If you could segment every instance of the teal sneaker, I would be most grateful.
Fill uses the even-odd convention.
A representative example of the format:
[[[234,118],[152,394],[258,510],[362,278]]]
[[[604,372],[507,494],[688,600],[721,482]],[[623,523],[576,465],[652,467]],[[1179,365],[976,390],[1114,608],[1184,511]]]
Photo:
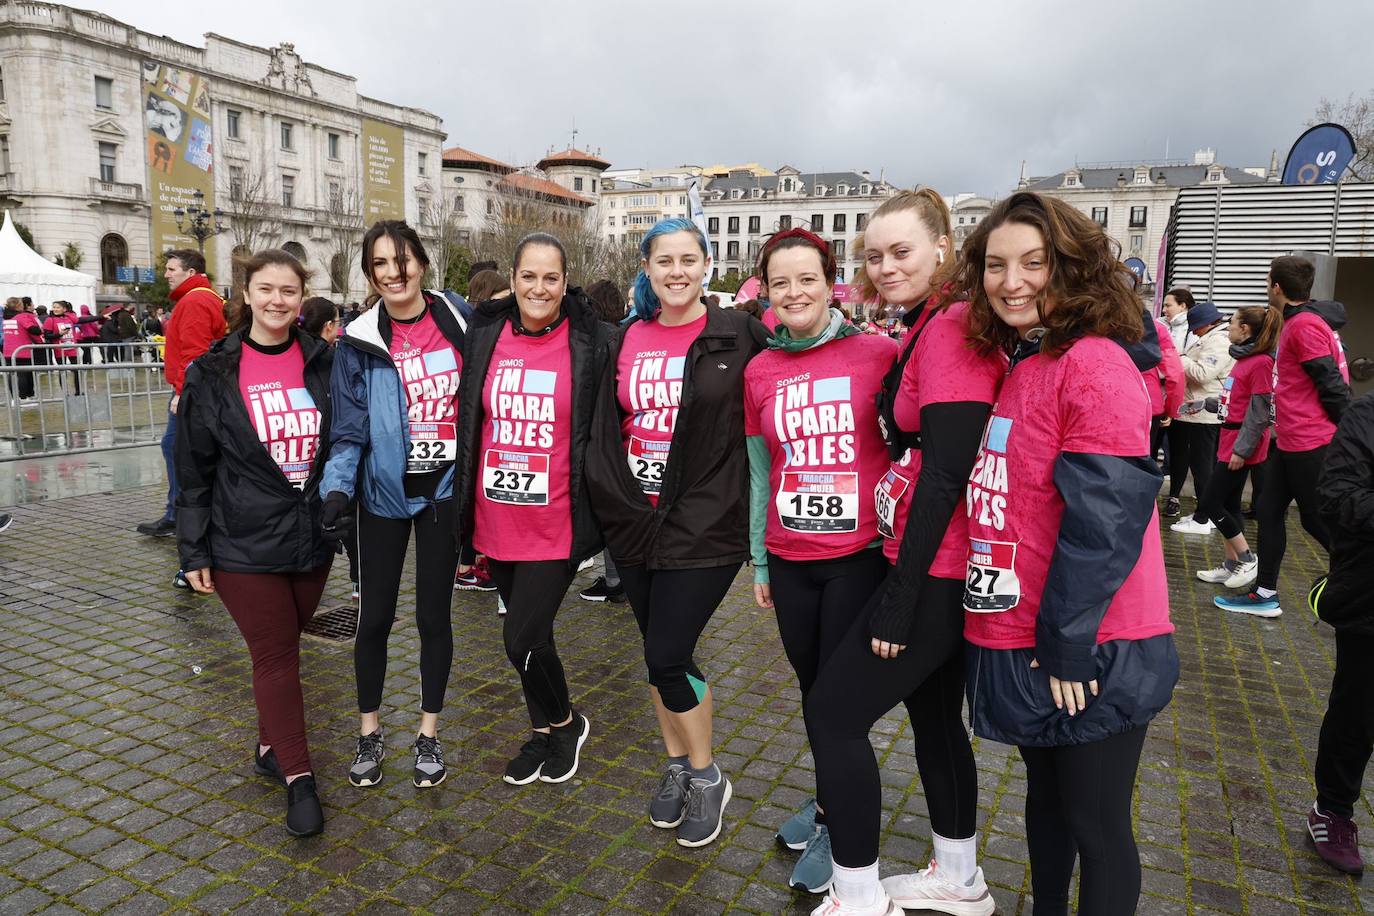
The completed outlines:
[[[1225,595],[1214,597],[1214,603],[1218,608],[1229,611],[1264,618],[1274,618],[1280,616],[1282,612],[1277,595],[1262,598],[1257,592],[1252,591],[1244,595]]]
[[[816,801],[814,797],[806,800],[798,811],[782,824],[775,835],[775,839],[783,847],[797,851],[806,849],[815,829],[816,815]]]
[[[827,827],[819,824],[814,830],[811,838],[797,862],[789,879],[789,887],[815,894],[825,893],[831,885],[833,870],[830,840]]]

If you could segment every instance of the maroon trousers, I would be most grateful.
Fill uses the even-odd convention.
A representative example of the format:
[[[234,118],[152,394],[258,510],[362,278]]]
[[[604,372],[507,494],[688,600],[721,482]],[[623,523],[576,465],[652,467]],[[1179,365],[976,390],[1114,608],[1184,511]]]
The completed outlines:
[[[303,702],[299,671],[300,634],[317,609],[330,569],[330,563],[307,572],[286,574],[240,573],[217,570],[212,572],[217,592],[245,639],[252,661],[252,684],[259,721],[259,743],[273,748],[283,776],[311,772],[306,740]]]

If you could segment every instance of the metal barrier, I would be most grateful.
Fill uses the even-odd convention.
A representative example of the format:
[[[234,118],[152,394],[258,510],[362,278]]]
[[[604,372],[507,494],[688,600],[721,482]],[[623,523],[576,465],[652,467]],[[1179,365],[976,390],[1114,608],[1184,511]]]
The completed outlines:
[[[168,404],[173,393],[163,375],[158,342],[129,341],[121,343],[23,345],[0,366],[3,389],[0,402],[0,462],[26,458],[135,447],[159,442],[165,427]],[[31,355],[32,362],[17,362]]]

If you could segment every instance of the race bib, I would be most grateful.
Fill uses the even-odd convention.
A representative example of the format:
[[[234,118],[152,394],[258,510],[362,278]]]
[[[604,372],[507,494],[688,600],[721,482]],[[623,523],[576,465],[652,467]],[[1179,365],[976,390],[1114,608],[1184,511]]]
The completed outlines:
[[[897,506],[910,485],[910,480],[889,469],[874,489],[874,493],[878,531],[883,538],[895,539],[895,515]]]
[[[811,533],[843,533],[858,530],[858,475],[854,472],[810,472],[783,472],[780,488],[775,498],[775,504],[782,526],[790,530]]]
[[[421,473],[437,470],[454,462],[456,455],[456,425],[451,422],[425,422],[413,421],[409,424],[410,444],[407,459],[406,473]]]
[[[1223,382],[1222,389],[1219,400],[1219,417],[1222,422],[1226,422],[1227,420],[1230,397],[1234,381],[1233,377],[1228,376]]]
[[[1016,543],[989,541],[971,538],[967,568],[964,609],[974,613],[1000,613],[1014,608],[1020,601],[1020,584],[1015,571]]]
[[[550,455],[540,453],[522,453],[489,448],[485,453],[483,463],[482,486],[485,497],[490,501],[516,505],[547,505],[549,501],[549,477]]]
[[[627,461],[631,472],[645,494],[660,494],[669,450],[671,441],[650,441],[631,435],[628,446]]]

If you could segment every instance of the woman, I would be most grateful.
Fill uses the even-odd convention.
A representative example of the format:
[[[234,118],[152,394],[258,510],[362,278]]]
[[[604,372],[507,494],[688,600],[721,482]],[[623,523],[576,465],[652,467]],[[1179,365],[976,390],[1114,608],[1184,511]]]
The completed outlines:
[[[339,307],[330,299],[323,297],[312,297],[303,304],[301,312],[300,325],[307,332],[322,339],[326,344],[333,346],[336,342],[342,325]]]
[[[385,746],[379,715],[387,662],[387,649],[411,532],[415,537],[415,618],[420,641],[421,716],[414,751],[413,783],[418,789],[440,785],[448,774],[437,730],[452,661],[451,593],[458,552],[453,536],[457,396],[464,331],[461,316],[445,297],[424,293],[420,281],[430,262],[415,229],[400,221],[378,221],[364,234],[361,249],[362,270],[381,302],[352,323],[339,339],[331,388],[335,412],[332,452],[323,483],[325,536],[333,541],[354,540],[359,564],[359,614],[354,656],[361,730],[348,778],[355,787],[371,787],[381,781]]]
[[[966,496],[970,544],[965,594],[970,716],[976,735],[1019,747],[1027,773],[1026,826],[1036,914],[1065,914],[1075,856],[1081,861],[1077,912],[1083,916],[1116,916],[1135,912],[1142,874],[1130,818],[1132,791],[1148,723],[1169,702],[1178,674],[1155,503],[1161,475],[1148,457],[1149,399],[1139,374],[1160,359],[1151,323],[1142,324],[1139,304],[1112,242],[1098,225],[1061,200],[1021,192],[998,204],[966,241],[956,287],[970,290],[969,340],[980,353],[1010,353],[1012,362],[968,484]]]
[[[243,265],[249,308],[230,334],[189,366],[179,405],[176,469],[180,486],[176,508],[178,547],[185,576],[196,592],[218,594],[240,630],[252,657],[252,684],[260,724],[254,771],[285,783],[287,793],[286,829],[297,837],[320,833],[324,822],[307,747],[299,666],[300,634],[317,609],[334,553],[318,534],[322,511],[319,486],[329,442],[331,351],[321,341],[294,329],[308,277],[300,263],[286,251],[270,249],[254,255]]]
[[[537,780],[561,783],[575,775],[590,726],[587,718],[573,708],[565,673],[554,642],[553,622],[579,563],[602,548],[601,537],[586,494],[584,468],[596,384],[605,362],[610,329],[599,321],[581,290],[567,288],[566,251],[554,236],[538,232],[524,237],[516,247],[510,281],[513,295],[481,303],[474,314],[465,352],[461,392],[460,510],[457,520],[462,533],[485,558],[507,611],[502,631],[506,652],[522,683],[533,734],[507,766],[504,781],[520,786]]]
[[[862,334],[830,305],[837,266],[828,243],[800,227],[771,236],[759,256],[759,274],[780,324],[768,350],[751,361],[745,375],[745,427],[751,475],[751,541],[756,601],[761,608],[774,608],[785,652],[797,676],[803,697],[887,572],[871,493],[888,469],[887,451],[879,429],[876,402],[884,376],[895,361],[897,346],[891,339]],[[780,835],[781,843],[804,850],[788,883],[815,893],[823,891],[831,879],[831,853],[823,809],[810,802],[798,821],[815,820],[805,835]]]
[[[886,379],[880,412],[890,445],[890,464],[872,492],[886,559],[894,566],[883,589],[856,607],[854,622],[806,697],[806,713],[816,764],[818,792],[826,810],[834,867],[832,894],[816,912],[884,913],[888,906],[918,909],[953,907],[965,914],[991,914],[994,906],[976,856],[977,773],[963,717],[964,658],[962,597],[967,539],[967,521],[957,508],[1005,369],[1005,359],[998,353],[978,353],[967,344],[967,306],[948,295],[953,233],[948,209],[938,193],[924,189],[899,193],[882,204],[867,221],[864,249],[866,295],[902,310],[903,337],[898,363]],[[868,736],[874,723],[901,702],[912,723],[916,759],[931,819],[934,861],[921,872],[879,879],[881,788],[879,771]]]
[[[1281,311],[1263,306],[1249,306],[1233,312],[1228,325],[1230,356],[1236,361],[1223,385],[1219,405],[1220,432],[1216,466],[1199,503],[1199,514],[1212,522],[1226,540],[1223,566],[1196,572],[1201,581],[1223,583],[1229,588],[1246,588],[1257,579],[1258,559],[1250,549],[1242,531],[1241,498],[1248,473],[1265,461],[1269,449],[1274,357],[1283,320]]]
[[[718,836],[733,787],[713,759],[711,690],[693,656],[698,639],[749,553],[748,475],[743,402],[745,366],[765,346],[766,332],[754,318],[737,310],[708,307],[702,299],[710,248],[699,229],[685,218],[658,221],[640,243],[641,268],[634,284],[634,314],[610,357],[598,400],[595,445],[588,463],[588,478],[597,513],[643,638],[651,695],[669,761],[648,808],[653,825],[676,830],[677,842],[686,847],[706,846]]]
[[[1184,401],[1170,427],[1175,430],[1173,444],[1182,446],[1181,452],[1175,447],[1170,456],[1171,480],[1164,515],[1171,518],[1180,514],[1179,495],[1190,471],[1193,477],[1195,493],[1199,500],[1206,489],[1216,451],[1220,424],[1216,414],[1205,409],[1206,401],[1221,397],[1223,383],[1233,364],[1225,319],[1213,302],[1200,302],[1189,310],[1187,318],[1189,330],[1188,344],[1179,354],[1185,377]],[[1171,530],[1191,534],[1205,534],[1213,529],[1199,510],[1191,516],[1173,524]]]

